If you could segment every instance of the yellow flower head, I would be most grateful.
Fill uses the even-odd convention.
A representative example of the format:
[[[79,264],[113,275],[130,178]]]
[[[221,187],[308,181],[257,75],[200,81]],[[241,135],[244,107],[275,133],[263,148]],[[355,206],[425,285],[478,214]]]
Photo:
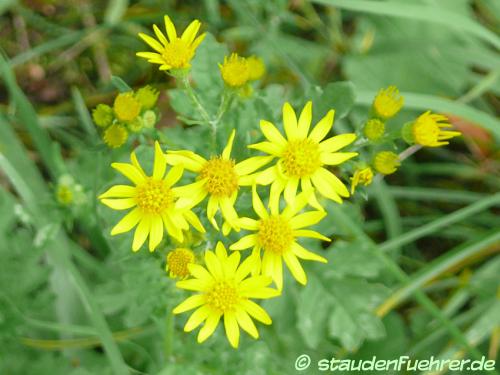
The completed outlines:
[[[260,219],[240,218],[240,227],[256,232],[242,238],[237,242],[230,246],[230,250],[243,250],[253,247],[253,252],[250,258],[254,260],[254,272],[270,276],[277,285],[278,290],[282,290],[283,282],[283,260],[294,277],[300,283],[305,285],[307,281],[306,275],[298,259],[312,260],[327,263],[326,259],[303,248],[296,240],[300,237],[311,237],[330,242],[330,239],[313,230],[303,229],[319,222],[327,214],[323,211],[311,211],[298,214],[306,205],[311,191],[301,193],[297,197],[293,205],[288,205],[280,214],[279,209],[279,202],[273,202],[269,211],[265,208],[258,194],[254,184],[252,198],[253,208]],[[261,249],[263,253],[261,262]]]
[[[103,139],[106,144],[111,148],[117,148],[122,146],[127,141],[128,137],[128,133],[125,127],[119,124],[113,124],[105,129],[103,135]]]
[[[250,68],[246,58],[237,55],[237,53],[232,53],[230,57],[225,56],[223,64],[219,64],[219,66],[223,80],[229,86],[235,88],[241,87],[247,83],[250,77]]]
[[[134,96],[132,92],[127,92],[125,93],[120,93],[115,99],[113,107],[116,117],[120,120],[126,122],[134,120],[139,114],[141,109],[141,104]]]
[[[152,176],[147,176],[138,161],[134,151],[131,155],[131,163],[113,163],[112,166],[130,180],[135,185],[115,185],[98,197],[102,203],[115,210],[124,210],[132,208],[111,231],[111,236],[130,231],[136,226],[132,247],[132,251],[138,251],[149,235],[149,250],[153,252],[162,240],[165,228],[168,234],[172,236],[181,243],[183,239],[183,230],[189,230],[189,223],[200,232],[204,232],[204,228],[194,213],[188,209],[179,209],[176,205],[176,200],[181,196],[178,191],[173,185],[180,179],[183,173],[183,168],[179,166],[173,168],[166,174],[167,165],[165,157],[158,142],[155,142],[155,157]]]
[[[399,91],[396,86],[390,86],[385,89],[381,89],[376,96],[373,103],[373,108],[376,114],[385,120],[394,116],[399,112],[402,107],[404,102],[404,98],[399,94]]]
[[[127,123],[126,124],[129,130],[134,133],[138,133],[139,132],[143,129],[144,125],[143,118],[141,117],[136,117],[135,119]]]
[[[171,278],[187,278],[190,274],[188,267],[188,265],[195,262],[195,255],[192,250],[185,248],[178,248],[168,253],[167,257],[166,266],[166,271],[168,271]]]
[[[373,176],[373,172],[371,168],[370,167],[366,167],[361,169],[356,169],[355,173],[351,179],[351,194],[353,194],[357,185],[361,185],[367,186],[371,184]]]
[[[143,33],[139,33],[139,36],[152,48],[157,52],[138,52],[137,56],[147,59],[151,63],[160,65],[160,70],[185,69],[190,67],[190,63],[195,53],[196,49],[205,37],[205,33],[197,37],[196,36],[202,23],[197,20],[192,21],[182,34],[182,36],[178,38],[176,29],[169,17],[165,14],[164,18],[166,35],[155,25],[153,25],[154,32],[158,40],[155,39]]]
[[[389,151],[381,151],[376,154],[373,161],[373,166],[377,172],[382,174],[387,175],[394,173],[400,165],[399,157],[396,153]]]
[[[369,119],[365,124],[364,129],[363,127],[363,132],[366,138],[372,141],[375,141],[379,139],[384,135],[385,129],[385,123],[378,119]]]
[[[461,133],[457,131],[442,130],[442,128],[450,128],[451,126],[448,121],[448,117],[438,114],[432,114],[429,110],[418,117],[416,121],[411,126],[411,134],[414,143],[428,147],[437,147],[449,144],[447,140],[461,135]]]
[[[234,208],[240,186],[249,186],[254,182],[250,174],[270,161],[272,158],[263,156],[249,159],[237,163],[230,157],[235,135],[234,129],[229,138],[228,142],[221,155],[212,157],[208,160],[190,151],[167,151],[167,162],[172,165],[181,165],[186,169],[197,173],[197,181],[193,183],[180,188],[184,197],[179,200],[179,206],[192,207],[196,205],[208,196],[207,215],[210,222],[218,229],[214,216],[220,208],[223,217],[228,226],[238,231],[237,220],[238,216]]]
[[[111,107],[105,104],[100,104],[93,110],[92,115],[93,119],[96,125],[100,127],[106,127],[110,125],[113,121],[114,117],[113,110]]]
[[[62,205],[69,205],[73,202],[74,196],[73,192],[70,186],[64,185],[59,185],[57,186],[56,195],[57,201]]]
[[[337,152],[342,148],[352,143],[356,138],[354,133],[338,135],[324,140],[333,126],[334,111],[330,110],[317,124],[310,132],[312,116],[312,102],[308,101],[300,115],[298,121],[294,110],[288,102],[283,105],[283,122],[286,139],[273,124],[261,119],[260,126],[267,141],[248,146],[269,154],[278,160],[276,164],[257,174],[256,179],[257,184],[266,185],[271,184],[270,205],[279,200],[280,194],[284,191],[285,200],[289,203],[293,203],[300,182],[302,190],[311,189],[313,185],[323,197],[342,203],[341,197],[349,197],[349,192],[341,180],[325,167],[338,165],[358,155],[356,152]],[[310,194],[309,202],[314,208],[322,209],[314,194]]]
[[[148,85],[146,86],[141,88],[135,93],[135,97],[139,102],[141,104],[141,108],[144,109],[149,109],[153,108],[156,104],[159,95],[159,91]]]
[[[265,65],[263,61],[260,57],[254,56],[252,55],[246,59],[249,70],[249,80],[253,81],[261,79],[264,75],[266,71],[266,69]]]
[[[240,327],[256,340],[259,335],[252,318],[270,326],[272,321],[266,311],[251,299],[266,299],[278,296],[280,292],[268,287],[272,282],[271,278],[264,276],[249,276],[253,266],[253,260],[249,257],[240,264],[240,254],[235,252],[228,256],[225,247],[219,241],[215,252],[205,251],[205,266],[194,264],[188,266],[190,272],[193,277],[176,283],[178,288],[199,292],[189,297],[172,311],[176,315],[196,308],[186,323],[183,331],[190,332],[204,322],[198,334],[197,340],[200,344],[213,334],[222,317],[227,338],[230,344],[235,348],[239,346]]]

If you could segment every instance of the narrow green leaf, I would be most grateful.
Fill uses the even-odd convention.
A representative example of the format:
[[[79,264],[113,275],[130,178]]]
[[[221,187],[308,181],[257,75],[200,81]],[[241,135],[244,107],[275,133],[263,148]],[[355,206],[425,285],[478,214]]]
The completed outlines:
[[[124,80],[117,76],[113,76],[115,75],[111,76],[111,84],[122,93],[125,92],[133,91],[133,90]]]

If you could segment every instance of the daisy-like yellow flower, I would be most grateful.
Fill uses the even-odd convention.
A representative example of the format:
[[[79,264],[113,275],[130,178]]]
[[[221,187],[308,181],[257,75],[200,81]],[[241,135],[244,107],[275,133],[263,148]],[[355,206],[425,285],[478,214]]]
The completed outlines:
[[[396,86],[390,86],[385,89],[381,89],[376,96],[374,100],[372,105],[373,109],[377,115],[384,119],[390,118],[394,116],[399,112],[402,107],[404,103],[404,99],[399,93],[399,91]]]
[[[249,218],[239,218],[241,227],[248,230],[255,231],[255,233],[245,236],[231,246],[230,250],[242,250],[254,247],[251,257],[255,264],[254,271],[271,277],[281,291],[283,284],[283,260],[294,277],[300,283],[305,285],[308,280],[298,258],[326,263],[327,259],[307,250],[296,241],[298,237],[309,237],[329,241],[330,239],[313,230],[303,229],[319,222],[327,214],[323,211],[310,211],[298,214],[305,206],[312,191],[302,192],[296,198],[294,204],[287,206],[280,214],[279,209],[279,202],[274,202],[271,206],[269,211],[265,208],[258,194],[254,184],[252,196],[253,208],[260,219],[256,220]],[[261,262],[261,249],[263,253]]]
[[[303,191],[311,189],[313,184],[322,196],[337,202],[342,203],[341,197],[349,197],[349,192],[343,182],[325,167],[329,166],[338,165],[359,154],[355,152],[336,152],[342,148],[352,143],[357,137],[353,132],[336,136],[324,140],[333,126],[334,116],[334,111],[330,110],[309,133],[312,117],[312,102],[309,101],[303,109],[298,120],[292,107],[288,102],[283,105],[283,121],[286,139],[273,124],[261,119],[260,126],[262,131],[267,140],[247,147],[265,152],[278,159],[276,164],[257,174],[256,179],[257,184],[266,185],[271,184],[270,199],[270,204],[275,204],[284,190],[285,201],[292,203],[296,195],[299,182]],[[322,209],[314,194],[311,194],[309,204],[318,209]]]
[[[187,208],[179,209],[176,205],[176,201],[180,196],[173,186],[181,177],[184,169],[180,166],[172,168],[165,176],[167,166],[165,156],[160,147],[159,143],[155,141],[155,157],[152,176],[147,176],[138,161],[134,152],[131,153],[131,163],[113,163],[111,166],[133,182],[135,186],[125,185],[115,185],[98,197],[102,203],[115,210],[124,210],[132,208],[112,229],[111,235],[116,235],[130,231],[136,226],[132,247],[132,251],[138,251],[149,236],[149,250],[153,252],[162,240],[165,228],[168,234],[182,243],[183,237],[183,230],[189,230],[189,223],[200,232],[204,232],[204,228],[195,214]]]
[[[394,173],[400,165],[399,157],[396,153],[389,151],[382,151],[377,153],[374,157],[373,161],[373,165],[376,171],[384,175],[388,175]]]
[[[126,128],[122,125],[115,123],[106,128],[103,133],[103,139],[106,144],[111,148],[117,148],[122,146],[127,141],[128,137],[128,132]]]
[[[223,64],[219,64],[220,71],[225,84],[233,88],[241,87],[247,83],[250,78],[250,67],[246,59],[240,56],[236,53],[232,53],[230,57],[225,56]]]
[[[433,114],[429,110],[418,117],[413,123],[409,124],[411,133],[411,139],[413,143],[428,147],[438,147],[450,144],[447,140],[461,135],[461,133],[457,131],[442,130],[442,128],[451,128],[452,126],[448,121],[446,116],[438,114]]]
[[[261,156],[248,159],[238,163],[231,159],[231,153],[235,135],[234,129],[229,138],[228,142],[221,155],[214,156],[207,160],[201,156],[191,151],[167,151],[167,162],[172,165],[180,165],[193,172],[197,173],[197,181],[193,183],[179,188],[183,196],[178,202],[180,207],[192,207],[196,205],[208,196],[207,215],[210,222],[218,229],[215,219],[216,212],[220,209],[226,225],[238,231],[237,220],[238,216],[234,208],[240,186],[250,186],[253,182],[252,173],[270,161],[272,157]]]
[[[150,36],[139,32],[139,36],[152,48],[157,52],[139,52],[135,55],[146,59],[151,63],[160,65],[160,70],[185,69],[190,67],[190,63],[195,53],[196,49],[205,37],[205,33],[197,37],[196,36],[202,23],[197,20],[192,21],[182,34],[182,36],[178,38],[176,29],[170,18],[165,14],[164,19],[166,35],[155,25],[153,25],[154,32],[158,40]]]
[[[113,108],[117,118],[122,121],[126,122],[134,120],[139,114],[141,110],[141,104],[136,98],[132,92],[127,92],[125,93],[121,93],[115,97]]]
[[[177,287],[198,292],[199,293],[189,297],[172,311],[175,315],[197,308],[189,318],[184,328],[188,333],[204,323],[198,334],[197,340],[200,344],[213,334],[222,317],[225,330],[229,343],[235,348],[239,347],[240,327],[256,340],[259,335],[252,318],[268,325],[272,323],[271,319],[265,310],[250,299],[266,299],[278,296],[280,292],[268,287],[272,281],[270,277],[262,276],[249,276],[253,267],[253,260],[248,258],[240,264],[240,254],[235,252],[228,256],[225,247],[219,242],[216,247],[215,253],[211,251],[205,251],[205,266],[191,263],[188,267],[193,278],[177,282]]]
[[[371,184],[372,182],[373,176],[373,172],[371,168],[370,167],[366,167],[364,168],[356,169],[355,173],[351,179],[351,194],[353,194],[357,185],[361,185],[367,186]]]
[[[190,274],[188,267],[188,265],[195,262],[195,255],[193,251],[189,249],[185,248],[178,248],[169,252],[167,256],[166,265],[166,270],[171,278],[187,278]]]

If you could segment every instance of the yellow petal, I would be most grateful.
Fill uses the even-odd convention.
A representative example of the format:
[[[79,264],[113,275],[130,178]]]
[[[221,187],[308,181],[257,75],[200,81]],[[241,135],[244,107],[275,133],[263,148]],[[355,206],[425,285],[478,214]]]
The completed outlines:
[[[196,294],[194,295],[189,297],[173,309],[173,314],[179,314],[193,309],[202,305],[206,302],[206,297],[202,294]]]
[[[308,134],[310,126],[312,119],[312,102],[308,101],[304,107],[300,115],[298,122],[298,137],[301,138],[306,138]]]
[[[103,198],[105,199],[101,199],[101,202],[107,206],[113,209],[118,210],[123,210],[136,206],[136,202],[135,198],[112,199],[109,199]]]
[[[234,277],[236,282],[239,282],[246,278],[252,271],[255,267],[255,259],[250,258],[252,257],[247,257],[239,266],[236,271]]]
[[[277,289],[281,292],[283,288],[283,263],[281,258],[276,258],[274,262],[274,264],[273,279],[276,284]]]
[[[133,240],[132,249],[134,251],[138,251],[145,241],[150,232],[151,222],[150,218],[147,216],[143,216],[136,229],[135,232]]]
[[[258,143],[249,145],[248,148],[253,149],[255,149],[269,154],[275,156],[280,156],[282,152],[283,148],[282,146],[269,142],[266,141]]]
[[[289,204],[293,204],[295,200],[296,195],[299,182],[299,179],[295,178],[290,178],[285,186],[284,193],[284,197],[285,201]]]
[[[260,185],[268,185],[275,181],[277,178],[276,167],[275,165],[273,166],[268,168],[263,171],[258,173],[255,179],[255,182]]]
[[[323,164],[330,165],[338,165],[358,155],[358,153],[356,152],[343,152],[339,153],[323,153],[320,155],[321,161]]]
[[[138,52],[137,51],[136,56],[144,58],[151,60],[156,60],[160,58],[161,58],[161,54],[160,54],[153,52]]]
[[[336,193],[342,197],[349,197],[349,192],[347,188],[344,184],[339,178],[329,171],[324,168],[319,168],[313,176],[313,182],[314,184],[316,179],[326,182],[327,185],[333,187]]]
[[[144,182],[145,178],[141,171],[137,169],[134,165],[126,163],[112,163],[111,166],[135,184],[138,185]]]
[[[295,112],[289,102],[285,102],[283,106],[283,123],[285,132],[287,136],[288,140],[292,140],[298,138],[297,120]]]
[[[289,222],[290,226],[294,229],[299,229],[304,227],[311,226],[317,223],[327,215],[324,211],[309,211],[296,216],[292,218]]]
[[[136,194],[136,187],[131,186],[127,185],[115,185],[99,196],[99,199],[108,198],[127,198],[134,197]]]
[[[132,229],[138,223],[142,216],[142,212],[139,208],[135,208],[124,216],[113,228],[111,231],[111,235],[115,235],[119,234],[124,233]]]
[[[270,317],[265,310],[254,302],[250,300],[244,300],[240,302],[242,306],[248,314],[257,320],[264,324],[268,325],[272,324],[272,321]]]
[[[179,227],[179,223],[173,220],[170,214],[164,213],[163,212],[162,217],[163,224],[168,234],[176,239],[177,241],[182,242],[184,238],[181,228]]]
[[[168,15],[165,15],[164,18],[165,28],[170,42],[174,41],[177,37],[177,35],[175,27]]]
[[[191,226],[192,226],[198,231],[201,233],[205,233],[206,231],[198,217],[190,210],[188,210],[184,212],[184,216]]]
[[[137,158],[135,151],[132,151],[130,155],[130,159],[133,166],[135,166],[142,176],[145,177],[146,175],[144,171]]]
[[[256,340],[259,336],[257,329],[254,323],[246,311],[241,309],[236,309],[235,312],[237,321],[239,325],[244,330],[251,336]]]
[[[205,258],[204,256],[206,266],[208,270],[214,277],[214,278],[219,279],[223,278],[223,272],[221,263],[215,254],[211,251],[206,251],[205,254]]]
[[[265,120],[261,120],[260,123],[260,127],[265,137],[272,143],[274,143],[280,146],[285,146],[287,142],[286,140],[275,126],[270,122]]]
[[[165,36],[158,27],[154,24],[153,27],[153,29],[157,38],[158,38],[163,45],[167,45],[168,43],[168,41]]]
[[[202,322],[206,320],[210,313],[210,309],[206,306],[202,306],[195,310],[186,323],[184,327],[184,331],[189,332],[193,330],[199,326]]]
[[[241,228],[248,230],[257,230],[259,226],[259,222],[256,220],[250,218],[244,217],[240,218],[239,217],[238,223]]]
[[[152,48],[161,54],[164,49],[164,47],[156,40],[150,36],[146,34],[142,33],[139,33],[139,37],[140,37]]]
[[[224,315],[224,325],[226,333],[227,338],[231,345],[235,348],[237,348],[239,344],[239,337],[240,335],[239,328],[236,317],[234,313],[235,312],[226,312]]]
[[[161,217],[157,215],[156,215],[152,217],[151,222],[151,226],[149,240],[149,249],[152,253],[155,249],[160,243],[163,237],[163,222]]]
[[[257,192],[256,185],[253,185],[252,190],[252,205],[255,212],[261,219],[264,219],[269,217],[268,213],[263,204]]]
[[[176,287],[182,289],[201,292],[206,291],[208,286],[205,282],[197,279],[187,279],[189,280],[184,280],[176,282]]]
[[[212,335],[216,328],[220,320],[221,314],[221,313],[210,312],[212,313],[210,314],[205,322],[204,326],[200,329],[197,339],[198,343],[201,343],[205,341],[208,337]]]
[[[262,167],[272,161],[274,157],[272,156],[255,156],[257,157],[252,157],[240,162],[235,165],[235,171],[240,177],[252,173],[258,169]]]
[[[160,147],[159,142],[155,141],[155,154],[154,158],[153,177],[154,179],[158,180],[163,178],[165,174],[166,168],[166,159],[164,154]]]
[[[298,257],[302,259],[316,261],[323,263],[327,263],[329,261],[323,257],[319,255],[307,250],[297,243],[292,244],[292,250],[294,254]]]
[[[356,139],[356,135],[353,133],[346,133],[329,138],[325,140],[319,144],[321,151],[326,152],[335,152],[348,145],[352,143]]]
[[[201,25],[201,23],[197,20],[193,20],[190,24],[185,30],[182,35],[181,38],[183,40],[188,44],[191,44],[196,36]]]
[[[283,255],[283,258],[288,268],[292,274],[292,275],[300,284],[305,285],[307,282],[307,277],[300,263],[295,255],[290,252],[288,252]]]
[[[257,241],[257,236],[256,234],[252,234],[243,237],[235,243],[230,246],[231,251],[232,250],[242,250],[254,247]]]
[[[184,169],[181,165],[177,165],[170,169],[170,170],[165,177],[165,182],[168,187],[172,186],[179,181],[183,174]]]
[[[219,207],[219,203],[217,199],[215,197],[211,196],[208,200],[207,209],[207,218],[218,231],[218,227],[217,223],[214,218],[217,212]]]
[[[318,123],[313,129],[310,134],[309,139],[319,143],[329,132],[333,126],[334,116],[334,110],[330,110]]]
[[[279,213],[279,204],[281,192],[283,191],[284,187],[283,183],[279,180],[275,180],[271,185],[270,194],[268,205],[270,209],[272,215],[278,215]]]
[[[303,237],[314,238],[329,242],[331,241],[331,239],[315,231],[311,230],[308,230],[302,229],[300,230],[296,230],[292,233],[294,233],[294,237]]]
[[[180,165],[189,171],[198,172],[201,170],[206,161],[200,157],[193,157],[197,154],[192,155],[186,154],[180,154],[168,152],[166,158],[168,164],[173,165]]]
[[[222,158],[228,160],[230,159],[231,152],[235,136],[235,130],[233,129],[228,140],[227,144],[222,153]]]

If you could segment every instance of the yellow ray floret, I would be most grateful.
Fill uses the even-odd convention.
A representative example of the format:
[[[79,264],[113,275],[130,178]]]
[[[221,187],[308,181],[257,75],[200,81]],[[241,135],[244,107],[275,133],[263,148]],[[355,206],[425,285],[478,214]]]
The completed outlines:
[[[302,191],[311,189],[313,185],[320,194],[329,199],[341,203],[341,197],[349,197],[349,192],[343,182],[325,167],[338,165],[358,155],[356,152],[337,152],[357,139],[353,132],[336,136],[324,140],[333,126],[334,116],[334,111],[330,110],[317,124],[310,132],[312,117],[312,102],[309,101],[303,109],[298,119],[293,109],[289,103],[285,103],[283,107],[283,122],[286,139],[273,124],[261,119],[260,126],[263,134],[267,140],[250,146],[249,147],[269,154],[278,160],[276,164],[257,174],[256,179],[257,184],[266,185],[271,184],[270,204],[275,204],[284,190],[284,199],[289,203],[293,203],[300,183]],[[322,209],[314,194],[311,194],[309,203],[316,208]]]
[[[229,227],[238,230],[237,221],[238,216],[234,208],[240,186],[250,186],[253,182],[253,178],[250,174],[269,162],[273,158],[262,156],[253,158],[237,163],[230,157],[235,135],[234,129],[229,138],[228,142],[221,155],[214,156],[208,160],[190,151],[167,151],[167,162],[172,165],[181,166],[197,174],[197,182],[179,188],[183,196],[179,201],[179,207],[193,207],[199,203],[208,195],[207,212],[207,217],[214,227],[218,228],[215,218],[216,212],[220,210],[225,221]]]
[[[404,102],[404,98],[400,94],[398,88],[395,86],[390,86],[385,89],[381,89],[376,96],[373,102],[372,107],[375,113],[381,118],[386,119],[393,117],[400,111],[403,106]]]
[[[164,18],[166,35],[155,25],[152,26],[157,39],[143,33],[138,34],[155,52],[138,52],[137,56],[147,59],[151,63],[160,65],[160,70],[181,69],[189,68],[191,60],[194,56],[196,49],[203,40],[206,34],[196,37],[201,24],[198,20],[193,20],[183,33],[181,37],[178,37],[176,29],[169,17],[165,14]]]
[[[357,186],[360,185],[369,186],[372,182],[373,176],[373,172],[371,168],[369,167],[363,167],[365,168],[360,168],[355,170],[355,172],[351,178],[351,194],[353,194]]]
[[[195,309],[183,329],[188,333],[204,323],[198,334],[197,341],[201,343],[211,336],[222,318],[228,342],[235,348],[239,347],[240,327],[254,338],[258,339],[258,332],[252,318],[268,325],[272,323],[271,319],[265,310],[251,299],[266,299],[278,296],[280,292],[268,287],[272,281],[270,277],[262,276],[250,276],[253,264],[252,259],[248,258],[240,264],[240,254],[235,252],[228,256],[225,247],[219,242],[216,247],[216,251],[205,251],[205,266],[194,264],[188,265],[192,278],[177,282],[178,288],[199,292],[189,297],[173,310],[174,315]]]
[[[183,173],[183,168],[179,166],[173,168],[166,174],[167,165],[165,157],[158,142],[155,142],[155,158],[152,176],[147,176],[138,161],[133,151],[131,155],[131,163],[113,163],[112,166],[131,181],[135,186],[125,185],[115,185],[98,197],[102,203],[115,210],[124,210],[131,209],[111,231],[112,235],[128,232],[136,226],[132,247],[132,251],[138,251],[149,236],[149,250],[153,252],[163,238],[164,230],[181,243],[183,239],[183,230],[189,229],[189,223],[200,232],[205,232],[202,224],[193,212],[186,208],[179,209],[176,205],[177,200],[181,196],[173,185],[180,179]]]
[[[316,224],[327,214],[323,211],[310,211],[300,214],[299,213],[307,203],[311,191],[299,193],[293,205],[288,205],[280,214],[278,201],[272,204],[269,211],[265,208],[258,194],[254,184],[252,197],[254,210],[260,219],[240,218],[240,227],[256,232],[242,238],[237,242],[230,246],[230,250],[241,250],[253,248],[252,254],[249,258],[254,260],[254,272],[260,272],[264,275],[270,276],[277,285],[278,290],[282,290],[283,282],[283,260],[294,277],[300,283],[305,285],[307,281],[306,275],[298,259],[312,260],[327,263],[326,259],[321,256],[307,250],[298,243],[297,239],[301,237],[307,237],[330,241],[330,239],[313,230],[305,229],[306,227]],[[261,260],[261,251],[264,252]]]

